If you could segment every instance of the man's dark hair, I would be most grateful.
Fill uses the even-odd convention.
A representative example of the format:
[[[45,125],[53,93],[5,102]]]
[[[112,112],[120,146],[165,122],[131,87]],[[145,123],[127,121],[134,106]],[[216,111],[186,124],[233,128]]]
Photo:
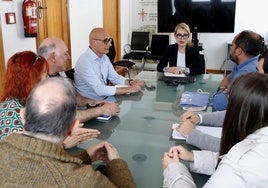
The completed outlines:
[[[25,113],[26,121],[24,127],[25,130],[30,133],[37,134],[35,133],[41,134],[59,137],[60,138],[65,138],[76,115],[76,96],[75,91],[72,85],[66,79],[60,78],[50,78],[41,82],[33,89],[26,102],[26,109]],[[54,97],[46,97],[46,93],[42,93],[43,97],[37,94],[36,94],[39,88],[50,83],[55,83],[60,88],[60,92],[56,94],[59,97],[52,98]],[[47,91],[50,92],[58,92],[56,91]],[[61,94],[60,99],[59,98]]]
[[[262,51],[263,45],[263,40],[262,36],[252,31],[246,30],[238,34],[234,42],[236,46],[241,48],[244,52],[245,53],[250,56],[255,56],[259,55]]]

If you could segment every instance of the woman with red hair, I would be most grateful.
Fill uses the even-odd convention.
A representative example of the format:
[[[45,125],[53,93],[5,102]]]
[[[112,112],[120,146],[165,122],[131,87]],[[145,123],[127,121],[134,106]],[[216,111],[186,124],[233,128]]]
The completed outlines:
[[[49,69],[49,65],[45,58],[39,56],[33,52],[29,51],[24,51],[15,54],[8,60],[7,67],[4,84],[4,90],[0,98],[0,141],[13,132],[21,132],[23,129],[23,124],[22,120],[20,116],[20,109],[24,107],[26,100],[32,89],[38,82],[48,77]],[[64,147],[69,148],[88,141],[96,137],[100,133],[98,130],[82,128],[83,123],[79,125],[81,126],[76,130],[74,135],[67,137],[64,141]]]
[[[40,81],[47,78],[49,66],[45,58],[37,55],[33,52],[29,51],[25,51],[14,54],[8,61],[4,84],[4,90],[0,98],[0,109],[1,113],[0,118],[0,141],[8,135],[13,132],[22,131],[23,127],[21,119],[19,114],[20,110],[25,104],[27,98],[30,92],[35,85]]]

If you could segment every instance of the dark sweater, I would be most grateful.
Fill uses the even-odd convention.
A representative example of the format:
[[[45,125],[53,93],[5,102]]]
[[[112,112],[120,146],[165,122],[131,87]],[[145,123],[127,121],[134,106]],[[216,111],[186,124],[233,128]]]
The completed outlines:
[[[111,160],[107,165],[107,170],[108,178],[97,171],[95,171],[91,165],[84,163],[91,161],[87,154],[82,152],[79,158],[72,156],[65,152],[61,146],[42,140],[20,134],[13,133],[0,143],[0,149],[1,151],[0,156],[1,160],[0,171],[1,186],[6,187],[88,187],[102,187],[136,187],[133,179],[126,163],[120,159]]]

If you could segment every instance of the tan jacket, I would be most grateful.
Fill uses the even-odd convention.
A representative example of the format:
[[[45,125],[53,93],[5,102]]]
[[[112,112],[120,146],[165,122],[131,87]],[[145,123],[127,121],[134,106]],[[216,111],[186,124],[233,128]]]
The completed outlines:
[[[79,158],[70,155],[60,146],[55,144],[24,135],[14,133],[9,136],[0,143],[0,160],[1,158],[0,172],[1,186],[6,187],[72,187],[70,188],[77,187],[102,187],[100,188],[107,187],[111,188],[114,187],[136,187],[135,183],[128,168],[127,163],[121,159],[112,160],[107,165],[107,170],[108,178],[97,171],[95,171],[91,165],[84,163],[86,162],[90,162],[90,158],[84,152]]]

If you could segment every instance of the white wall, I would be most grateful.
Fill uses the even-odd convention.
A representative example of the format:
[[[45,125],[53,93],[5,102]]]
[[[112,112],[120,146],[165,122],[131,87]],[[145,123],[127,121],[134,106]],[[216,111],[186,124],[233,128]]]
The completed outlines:
[[[72,62],[73,67],[74,66],[76,61],[80,55],[82,53],[88,48],[89,44],[89,33],[93,28],[98,27],[103,27],[102,1],[98,0],[94,1],[90,0],[69,0],[69,16],[71,29],[70,27],[71,42]]]
[[[237,0],[236,9],[235,31],[233,34],[211,33],[205,33],[199,34],[199,40],[203,45],[206,55],[208,59],[207,64],[207,69],[220,69],[221,66],[226,57],[227,49],[227,41],[231,41],[236,34],[242,30],[249,29],[259,33],[268,41],[268,29],[265,25],[267,18],[265,17],[267,0],[255,0],[253,3],[252,0]],[[88,35],[91,29],[95,27],[103,27],[102,5],[102,1],[98,0],[69,0],[69,8],[71,29],[70,30],[71,34],[72,56],[72,61],[74,65],[78,57],[88,46]],[[13,53],[27,49],[31,50],[35,50],[35,40],[32,38],[24,38],[23,35],[21,13],[21,9],[20,9],[22,0],[4,1],[0,1],[0,9],[1,23],[3,35],[5,56],[6,61]],[[121,0],[121,42],[122,50],[124,45],[130,41],[130,34],[132,29],[133,17],[132,19],[133,5],[137,1],[129,0]],[[16,12],[17,20],[17,24],[7,25],[5,22],[4,12]]]
[[[0,18],[1,22],[0,23],[2,28],[2,32],[4,47],[4,57],[6,62],[15,52],[26,50],[36,51],[36,45],[35,38],[25,38],[24,36],[23,23],[21,12],[22,2],[22,0],[14,0],[12,1],[0,1]],[[6,24],[5,15],[6,12],[15,12],[16,14],[16,24]]]
[[[89,32],[95,27],[103,27],[102,1],[96,0],[97,1],[79,0],[79,5],[77,2],[78,0],[69,0],[69,15],[71,28],[70,31],[71,37],[72,65],[74,66],[77,60],[81,53],[85,51],[89,44],[88,38],[89,36]],[[129,43],[130,39],[130,32],[132,28],[132,21],[131,17],[132,13],[131,4],[131,0],[121,0],[121,16],[121,31],[121,35],[122,51],[123,53],[123,48],[125,44]],[[81,3],[83,3],[83,9],[81,9]]]
[[[265,3],[268,1],[264,0],[255,0],[253,4],[251,0],[236,0],[236,10],[235,29],[235,33],[199,33],[199,42],[203,44],[204,52],[207,58],[207,69],[220,69],[224,61],[227,57],[227,42],[231,42],[234,36],[241,31],[247,29],[252,30],[260,34],[268,41],[268,28],[263,25],[266,21],[266,17],[262,15],[266,12]],[[141,24],[147,25],[147,29],[150,30],[150,26],[154,24],[157,25],[157,20],[153,23],[151,20],[153,20],[153,15],[149,21],[150,17],[149,14],[157,13],[157,8],[147,7],[145,1],[149,2],[151,4],[155,4],[152,2],[157,2],[157,0],[139,0],[132,2],[134,9],[132,16],[132,30],[140,30],[145,27]],[[146,21],[142,22],[140,16],[137,14],[140,14],[142,7],[147,14],[145,19],[147,19]],[[171,43],[175,43],[173,33],[170,33],[170,37]],[[140,6],[145,3],[145,6]],[[233,67],[230,65],[229,69]]]
[[[125,44],[129,44],[131,42],[129,42],[131,38],[131,32],[130,32],[132,28],[132,19],[130,19],[132,14],[132,1],[130,0],[121,0],[121,53],[123,56],[124,52],[124,46]]]
[[[268,27],[266,27],[266,16],[263,15],[267,12],[266,3],[267,5],[267,0],[254,0],[256,1],[248,0],[236,0],[236,11],[235,26],[235,30],[234,34],[224,34],[216,33],[218,34],[204,33],[200,34],[199,37],[200,42],[202,43],[206,53],[208,60],[207,64],[209,69],[219,69],[223,62],[226,57],[227,49],[227,41],[232,41],[233,37],[238,33],[243,30],[251,30],[256,32],[260,34],[264,37],[267,42],[268,38]]]

